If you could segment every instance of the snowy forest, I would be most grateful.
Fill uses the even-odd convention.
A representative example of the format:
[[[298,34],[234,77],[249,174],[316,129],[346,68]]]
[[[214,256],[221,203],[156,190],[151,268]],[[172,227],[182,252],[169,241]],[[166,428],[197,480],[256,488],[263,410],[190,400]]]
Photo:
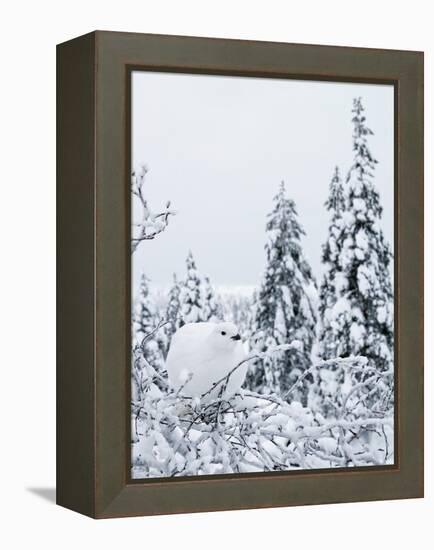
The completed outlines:
[[[336,167],[329,176],[329,194],[325,205],[329,222],[325,228],[321,254],[322,270],[320,281],[316,279],[303,250],[304,228],[291,193],[291,182],[276,182],[270,189],[269,213],[266,220],[257,220],[265,228],[264,267],[262,279],[250,293],[239,293],[214,286],[211,274],[202,273],[200,260],[192,249],[187,252],[184,270],[174,273],[171,288],[159,294],[144,268],[132,303],[131,474],[133,478],[146,478],[388,465],[394,463],[394,339],[393,254],[381,228],[382,206],[375,182],[376,158],[370,147],[371,134],[361,98],[355,98],[351,111],[353,134],[348,136],[348,146],[353,148],[352,166]],[[187,323],[229,321],[237,327],[246,355],[247,373],[242,387],[228,398],[223,390],[239,365],[235,364],[224,380],[213,380],[211,389],[218,388],[215,396],[186,397],[180,388],[174,388],[168,379],[166,361],[174,334]],[[168,201],[160,211],[153,210],[146,197],[148,167],[144,166],[132,173],[131,190],[134,209],[132,232],[132,255],[164,232],[169,238],[172,220],[183,213]],[[264,243],[251,243],[262,248]]]

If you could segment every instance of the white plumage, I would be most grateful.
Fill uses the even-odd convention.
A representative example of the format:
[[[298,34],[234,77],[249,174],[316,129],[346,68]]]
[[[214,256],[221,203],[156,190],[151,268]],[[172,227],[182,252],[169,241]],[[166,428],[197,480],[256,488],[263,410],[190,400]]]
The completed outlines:
[[[214,385],[230,373],[233,368],[247,357],[237,328],[233,323],[225,322],[218,323],[202,322],[186,324],[175,333],[172,339],[166,362],[166,366],[170,383],[177,390],[181,389],[180,394],[189,397],[204,397],[208,399],[217,398],[224,382],[218,384],[211,392]],[[227,398],[241,388],[247,372],[247,363],[243,363],[229,377],[223,396]]]

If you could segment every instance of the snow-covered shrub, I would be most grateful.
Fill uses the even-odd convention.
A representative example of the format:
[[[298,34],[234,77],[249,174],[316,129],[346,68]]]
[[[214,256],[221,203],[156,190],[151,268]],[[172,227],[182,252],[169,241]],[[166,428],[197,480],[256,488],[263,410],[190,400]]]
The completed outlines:
[[[263,395],[244,389],[228,400],[218,398],[212,401],[198,398],[186,398],[171,389],[166,383],[162,385],[160,375],[141,356],[141,347],[136,346],[133,357],[133,371],[134,387],[139,388],[132,396],[132,476],[137,478],[237,473],[261,471],[284,471],[295,469],[326,468],[386,464],[393,463],[393,413],[384,393],[377,407],[369,408],[365,397],[380,378],[387,379],[386,373],[373,372],[371,379],[349,388],[333,416],[327,417],[319,411],[304,406],[299,402],[291,399],[306,373],[299,378],[283,398],[275,394]],[[340,362],[341,367],[358,369],[365,361],[361,358],[349,358]],[[326,368],[330,363],[325,362],[311,370]]]
[[[310,369],[315,382],[310,386],[308,402],[312,410],[327,418],[338,418],[344,415],[356,418],[363,414],[393,416],[394,396],[394,370],[385,371],[370,366],[367,357],[355,357],[331,359],[319,362]]]

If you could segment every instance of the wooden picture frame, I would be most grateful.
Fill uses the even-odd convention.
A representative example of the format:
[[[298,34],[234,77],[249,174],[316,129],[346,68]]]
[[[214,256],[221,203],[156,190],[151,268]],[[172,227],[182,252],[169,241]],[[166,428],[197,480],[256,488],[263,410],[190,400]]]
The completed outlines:
[[[292,44],[95,31],[57,46],[58,240],[57,477],[57,503],[94,518],[177,513],[423,497],[423,53],[417,52]],[[397,404],[395,421],[397,456],[396,464],[390,467],[209,476],[132,481],[129,476],[130,421],[128,416],[130,368],[130,144],[130,72],[137,67],[147,70],[368,83],[386,83],[395,86],[395,366]]]

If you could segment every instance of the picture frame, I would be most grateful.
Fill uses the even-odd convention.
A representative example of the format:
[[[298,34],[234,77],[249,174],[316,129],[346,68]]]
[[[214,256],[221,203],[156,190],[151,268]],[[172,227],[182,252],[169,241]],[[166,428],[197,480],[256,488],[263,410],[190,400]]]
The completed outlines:
[[[57,399],[57,504],[95,518],[102,518],[423,497],[423,92],[423,52],[356,48],[96,31],[57,46],[57,216],[58,252]],[[131,266],[130,241],[131,72],[135,69],[176,73],[224,75],[322,81],[388,84],[394,86],[395,286],[395,444],[397,452],[394,466],[259,473],[131,480],[130,469]]]

